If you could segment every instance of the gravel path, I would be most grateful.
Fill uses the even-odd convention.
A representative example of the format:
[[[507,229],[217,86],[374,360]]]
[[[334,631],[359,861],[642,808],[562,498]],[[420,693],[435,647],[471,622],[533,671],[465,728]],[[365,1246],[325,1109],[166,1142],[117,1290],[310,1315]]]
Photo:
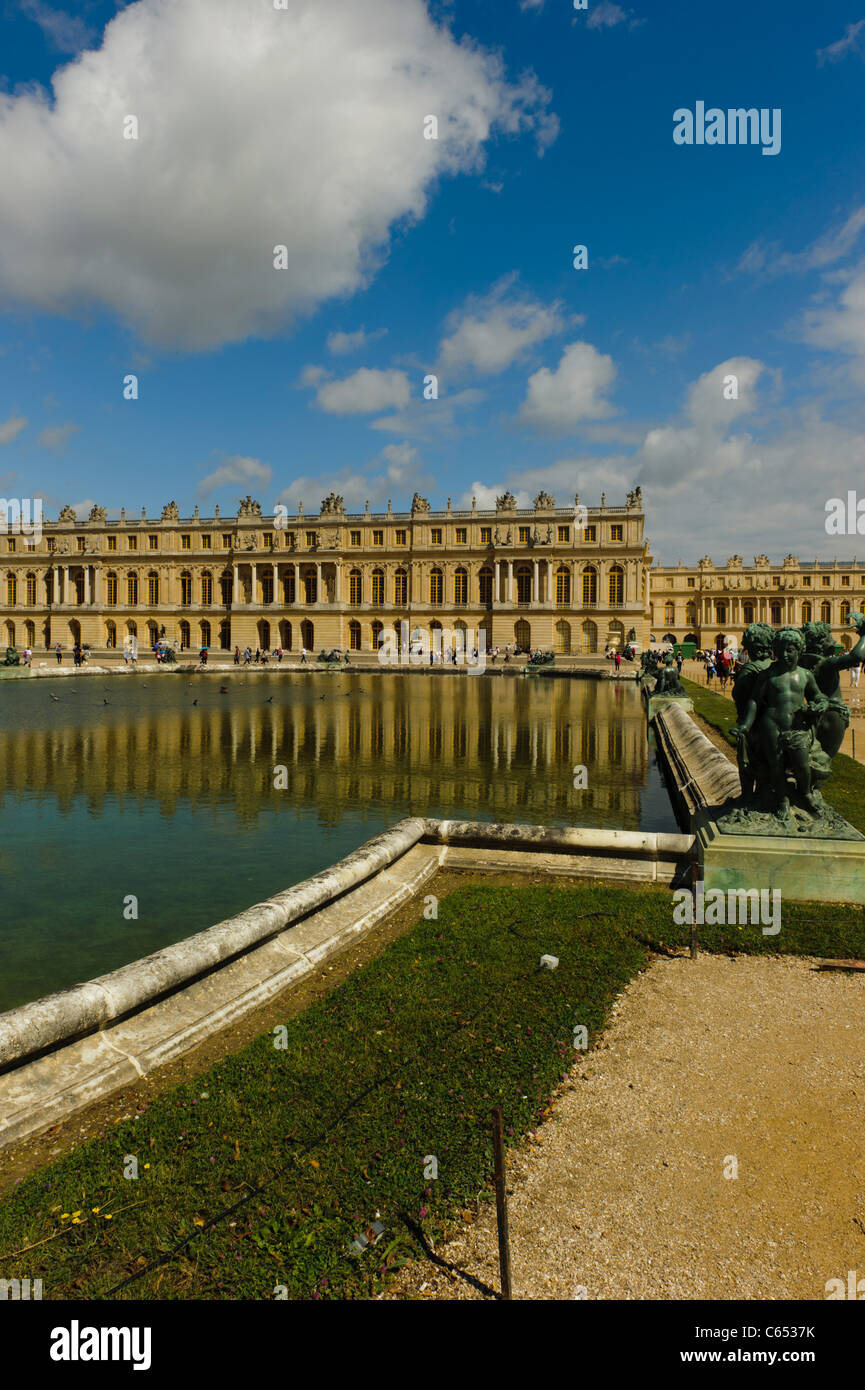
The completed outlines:
[[[551,1121],[510,1157],[508,1184],[514,1296],[523,1299],[575,1299],[580,1285],[589,1299],[824,1299],[826,1281],[865,1266],[865,977],[814,970],[812,961],[703,955],[697,959],[658,959],[625,989],[600,1046],[588,1053],[558,1093]],[[499,1287],[494,1207],[483,1205],[435,1253],[490,1289]],[[480,1298],[492,1296],[426,1261],[403,1272],[386,1296],[392,1298]],[[725,1159],[731,1154],[738,1161],[738,1178],[724,1178]]]

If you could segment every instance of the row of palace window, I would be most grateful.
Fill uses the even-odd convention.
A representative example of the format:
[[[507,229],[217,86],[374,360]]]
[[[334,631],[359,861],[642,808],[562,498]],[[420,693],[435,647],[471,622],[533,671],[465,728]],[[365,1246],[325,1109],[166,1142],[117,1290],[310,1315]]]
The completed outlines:
[[[533,570],[527,566],[516,569],[516,596],[518,604],[530,604],[533,598]],[[598,602],[599,576],[594,566],[581,571],[582,604],[593,605]],[[455,605],[466,605],[469,600],[469,575],[466,569],[458,567],[452,577],[452,600]],[[611,606],[621,606],[624,594],[624,570],[615,565],[608,574],[608,601]],[[571,570],[562,567],[554,575],[557,606],[571,606]],[[494,578],[492,569],[484,568],[478,574],[478,603],[488,607],[492,605]],[[445,579],[442,569],[434,568],[429,574],[428,591],[430,604],[444,604]],[[408,571],[401,568],[394,573],[393,602],[396,607],[408,604]],[[364,604],[364,582],[361,570],[350,571],[348,600],[351,607]],[[385,605],[385,571],[376,568],[371,575],[371,604],[376,607]],[[138,606],[141,591],[138,574],[125,575],[125,606]],[[105,575],[105,602],[107,606],[117,606],[121,582],[114,572]],[[199,579],[199,600],[202,606],[212,606],[214,590],[213,576],[205,572]],[[152,573],[146,576],[146,600],[149,607],[159,606],[160,598],[159,575]],[[193,576],[184,571],[180,576],[180,606],[190,606],[193,601]],[[282,578],[283,602],[289,606],[296,602],[296,581],[294,571],[289,571]],[[260,577],[261,602],[266,605],[274,601],[274,574],[265,574]],[[305,601],[311,605],[317,601],[317,575],[302,576]],[[15,606],[18,601],[19,580],[13,573],[6,578],[6,606]],[[37,579],[29,573],[24,580],[25,603],[30,607],[37,604]],[[219,580],[222,604],[228,604],[232,600],[233,576],[227,572]],[[76,603],[83,604],[85,596],[84,576],[75,576],[71,582]],[[46,581],[50,601],[53,594],[53,576]]]
[[[291,550],[297,549],[297,535],[293,532],[264,532],[262,537],[264,550],[279,549],[279,534],[285,535],[285,548]],[[454,544],[467,546],[469,542],[468,527],[458,526],[454,528]],[[532,539],[532,526],[522,525],[517,528],[518,544],[529,545]],[[196,533],[197,548],[211,551],[213,537],[209,532]],[[430,527],[430,545],[437,546],[444,545],[444,527]],[[405,547],[408,543],[408,530],[398,528],[392,532],[394,546]],[[303,533],[306,549],[318,549],[319,534],[315,529]],[[570,544],[571,530],[570,525],[557,525],[557,543]],[[480,546],[491,546],[493,542],[493,527],[484,525],[480,530]],[[362,530],[352,528],[349,532],[349,547],[362,548]],[[621,543],[624,537],[622,524],[611,524],[610,529],[610,542]],[[384,548],[386,532],[382,529],[372,529],[372,546]],[[180,533],[180,549],[187,552],[193,549],[193,533]],[[590,543],[597,541],[597,526],[588,524],[583,530],[583,539]],[[222,550],[232,550],[235,540],[233,533],[221,533]],[[138,552],[138,535],[129,533],[126,537],[127,552]],[[108,552],[113,553],[118,551],[118,535],[108,535],[106,539]],[[149,552],[159,551],[159,536],[150,533],[147,538]],[[87,541],[86,536],[76,536],[76,551],[80,554],[86,553]],[[48,553],[56,553],[56,537],[50,536],[48,540]],[[16,552],[16,538],[10,537],[7,541],[7,552]],[[25,543],[25,549],[35,549],[35,541]]]
[[[771,624],[779,628],[784,621],[784,605],[780,602],[771,602],[769,606]],[[757,606],[755,602],[744,601],[742,605],[742,625],[746,626],[756,621]],[[714,606],[714,623],[725,624],[728,620],[728,605],[724,602],[716,602]],[[832,623],[832,606],[830,600],[825,600],[820,603],[820,622]],[[671,626],[676,622],[674,601],[667,601],[664,605],[664,623]],[[806,600],[801,603],[801,623],[813,622],[813,604]],[[688,603],[686,607],[685,623],[692,627],[697,626],[697,611],[695,605]],[[840,607],[840,623],[844,624],[849,620],[851,605],[850,600],[842,600]]]

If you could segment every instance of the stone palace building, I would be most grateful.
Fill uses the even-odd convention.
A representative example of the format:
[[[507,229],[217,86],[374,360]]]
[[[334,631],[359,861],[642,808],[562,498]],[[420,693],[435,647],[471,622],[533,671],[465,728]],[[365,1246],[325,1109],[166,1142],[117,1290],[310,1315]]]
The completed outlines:
[[[865,610],[865,562],[853,560],[805,561],[788,554],[782,563],[773,564],[766,555],[756,556],[753,565],[744,565],[740,555],[731,556],[722,568],[706,556],[695,566],[655,566],[651,572],[652,636],[659,641],[694,641],[699,648],[716,647],[727,638],[738,642],[747,624],[760,621],[776,628],[787,625],[798,626],[811,621],[828,622],[837,641],[849,650],[857,635],[846,626],[851,612]]]
[[[606,643],[646,642],[649,634],[649,557],[639,488],[620,506],[556,507],[554,497],[541,491],[531,509],[518,509],[512,493],[498,497],[496,510],[434,511],[416,493],[409,513],[345,513],[343,499],[330,493],[317,515],[262,515],[260,504],[247,496],[235,516],[180,517],[174,502],[164,507],[158,520],[125,515],[109,522],[104,508],[94,506],[85,520],[64,506],[56,522],[43,522],[41,537],[0,532],[3,564],[0,621],[6,644],[42,650],[87,643],[95,653],[124,647],[134,637],[143,651],[161,637],[183,649],[276,648],[295,653],[337,647],[359,652],[375,652],[388,630],[400,651],[406,642],[461,642],[460,629],[469,650],[485,636],[486,647],[552,648],[561,654],[602,651]]]
[[[292,654],[335,647],[371,654],[389,634],[401,652],[407,643],[464,642],[470,650],[483,635],[487,646],[551,649],[560,654],[590,654],[631,641],[694,640],[700,648],[739,637],[749,621],[783,624],[827,620],[838,640],[850,646],[847,615],[865,605],[865,562],[785,560],[778,565],[759,555],[750,567],[733,555],[722,568],[706,556],[695,566],[652,566],[640,488],[619,505],[557,507],[553,497],[541,491],[530,509],[519,509],[511,493],[499,496],[495,510],[438,511],[416,493],[407,513],[345,513],[342,498],[330,493],[317,515],[262,515],[260,504],[247,496],[235,516],[180,517],[174,502],[164,507],[158,520],[125,515],[110,521],[98,505],[80,520],[68,505],[35,536],[8,524],[0,532],[0,641],[38,651],[87,643],[95,654],[121,648],[134,638],[144,651],[160,637],[182,649],[283,648]]]

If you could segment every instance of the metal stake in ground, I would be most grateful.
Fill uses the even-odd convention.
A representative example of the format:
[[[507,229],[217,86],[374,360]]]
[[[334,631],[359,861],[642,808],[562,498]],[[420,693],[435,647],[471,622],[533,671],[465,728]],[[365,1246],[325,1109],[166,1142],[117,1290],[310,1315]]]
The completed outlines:
[[[503,1131],[503,1116],[501,1106],[496,1106],[492,1111],[492,1120],[495,1166],[495,1181],[500,1269],[501,1275],[501,1295],[503,1300],[511,1301],[511,1276],[505,1175]]]

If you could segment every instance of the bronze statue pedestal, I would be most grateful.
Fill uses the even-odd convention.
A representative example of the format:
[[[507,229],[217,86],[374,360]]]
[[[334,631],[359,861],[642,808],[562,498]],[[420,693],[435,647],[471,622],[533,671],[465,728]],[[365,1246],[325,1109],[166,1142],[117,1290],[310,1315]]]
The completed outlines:
[[[700,874],[706,890],[780,890],[782,907],[785,900],[862,904],[865,900],[865,837],[847,824],[848,837],[821,838],[817,835],[739,834],[719,830],[718,821],[704,814],[696,818],[695,832]]]

